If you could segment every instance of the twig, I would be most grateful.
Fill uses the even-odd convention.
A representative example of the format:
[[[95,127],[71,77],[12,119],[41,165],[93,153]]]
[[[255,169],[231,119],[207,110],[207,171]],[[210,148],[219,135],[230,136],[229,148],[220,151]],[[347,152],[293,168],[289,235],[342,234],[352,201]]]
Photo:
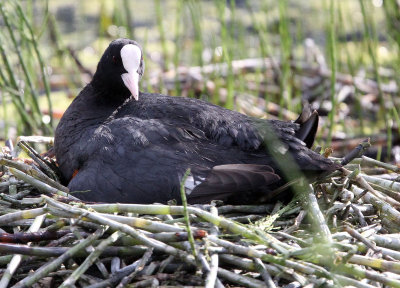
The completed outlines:
[[[381,219],[385,219],[385,218],[389,219],[398,225],[400,225],[400,212],[395,209],[389,204],[380,199],[371,193],[367,193],[362,197],[366,203],[369,203],[373,205],[380,213],[378,215]],[[361,195],[364,191],[364,190],[357,187],[357,186],[353,185],[351,191],[353,191],[356,196]]]
[[[0,233],[0,242],[3,243],[22,243],[35,242],[51,240],[57,239],[71,232],[70,230],[63,230],[61,231],[52,231],[30,232],[22,232],[10,234],[11,233]]]
[[[57,269],[61,264],[75,255],[79,251],[91,245],[93,241],[99,238],[105,232],[105,228],[101,228],[81,242],[77,245],[73,247],[57,258],[56,259],[41,267],[32,274],[31,274],[22,280],[17,283],[14,287],[15,288],[30,287],[40,279],[41,279],[47,275],[51,272]]]
[[[121,281],[116,288],[121,288],[125,287],[128,283],[130,283],[132,279],[136,276],[138,272],[142,271],[145,266],[149,260],[153,253],[153,248],[148,248],[148,249],[140,260],[137,266],[133,272],[129,275],[124,277]]]
[[[79,59],[76,54],[74,49],[72,47],[68,46],[67,45],[66,49],[70,55],[72,59],[73,59],[79,70],[83,73],[84,73],[88,74],[91,79],[93,76],[93,75],[92,71],[85,67]]]
[[[9,168],[10,172],[18,178],[28,183],[37,188],[37,189],[46,193],[58,195],[69,198],[70,199],[79,201],[80,200],[73,196],[55,188],[48,185],[18,170],[13,168]]]
[[[211,257],[210,270],[206,277],[205,284],[205,288],[213,288],[214,286],[219,287],[223,286],[217,278],[218,271],[219,265],[219,258],[218,254],[215,253],[211,255]],[[214,224],[210,232],[211,235],[218,236],[218,229]],[[216,207],[212,206],[210,209],[210,213],[215,216],[217,216],[218,215],[218,211]]]
[[[267,287],[268,288],[275,288],[276,286],[266,268],[263,262],[258,258],[254,258],[253,261],[255,262],[255,266],[257,270],[261,275]]]
[[[44,198],[49,205],[56,207],[60,209],[69,209],[73,213],[79,215],[84,215],[88,218],[100,224],[107,225],[115,229],[117,229],[137,239],[142,243],[147,246],[152,247],[159,251],[163,251],[164,252],[178,257],[190,264],[195,265],[195,260],[186,253],[171,246],[154,239],[149,238],[139,231],[129,226],[122,224],[118,222],[104,217],[96,213],[84,210],[80,208],[72,207],[67,207],[67,205],[54,200],[44,195],[43,196]]]
[[[3,165],[17,169],[24,173],[29,175],[55,188],[64,192],[68,193],[69,189],[66,187],[57,182],[50,178],[48,176],[38,169],[26,164],[13,161],[4,158],[0,158],[0,164]]]
[[[6,244],[0,243],[0,255],[17,254],[32,256],[36,256],[44,258],[51,257],[57,257],[67,252],[72,247],[32,247],[27,245],[13,244]],[[105,257],[113,257],[117,256],[122,257],[135,256],[139,257],[142,256],[146,249],[145,250],[144,246],[137,245],[133,247],[107,247],[104,251],[102,255]],[[75,255],[78,257],[87,257],[90,253],[85,250],[80,250],[82,251],[77,251]],[[7,263],[9,262],[7,257],[2,259]]]
[[[7,214],[0,216],[0,226],[4,225],[4,224],[24,219],[31,219],[44,214],[47,212],[45,208],[35,208],[37,209],[24,210],[12,213]]]
[[[375,197],[379,198],[384,201],[395,207],[400,207],[400,202],[397,201],[390,197],[383,195],[382,195],[373,189],[368,183],[361,175],[357,175],[354,180],[364,189],[369,190],[367,191],[372,193]],[[349,171],[343,167],[341,169],[344,175],[350,175],[352,172]]]
[[[75,283],[86,270],[96,261],[98,257],[102,254],[106,247],[110,245],[123,235],[124,234],[118,231],[116,232],[115,232],[106,239],[101,242],[94,250],[77,269],[62,283],[60,287],[64,287],[63,288],[71,286],[75,284]]]
[[[13,275],[20,264],[22,259],[22,255],[18,254],[13,256],[13,257],[10,261],[6,270],[3,275],[3,276],[0,281],[0,287],[7,287]],[[40,215],[38,216],[37,216],[32,224],[29,229],[28,232],[33,232],[31,233],[38,231],[44,220],[45,216],[46,215]],[[27,244],[30,245],[30,243]]]
[[[346,225],[344,230],[348,233],[353,237],[365,244],[368,248],[372,249],[375,253],[379,253],[382,252],[378,249],[377,248],[375,244],[364,237],[358,232],[350,227]]]
[[[157,205],[125,204],[115,203],[117,204],[100,204],[86,205],[87,207],[99,212],[107,213],[111,213],[115,212],[124,213],[151,214],[158,214],[183,215],[183,207],[179,206]],[[188,212],[197,216],[219,227],[227,230],[234,234],[238,234],[251,240],[257,241],[262,244],[281,245],[281,243],[272,237],[265,236],[269,238],[267,239],[245,227],[220,216],[215,216],[208,212],[194,207],[188,207]],[[279,248],[283,250],[283,247]]]
[[[233,283],[246,286],[246,287],[257,288],[265,287],[265,285],[263,282],[249,277],[243,276],[239,274],[234,273],[222,268],[218,268],[218,276],[219,276]]]
[[[324,217],[320,209],[316,198],[314,194],[314,191],[311,185],[310,185],[303,187],[308,190],[307,191],[308,203],[307,207],[304,207],[304,209],[307,209],[309,215],[314,224],[321,236],[323,242],[330,243],[332,242],[331,234],[328,226],[325,221]]]
[[[59,181],[58,177],[57,176],[53,170],[47,165],[45,160],[43,160],[41,156],[31,147],[24,142],[25,141],[19,141],[21,142],[17,142],[17,146],[21,147],[39,166],[40,167],[47,173],[48,177],[50,177],[53,179],[51,180]]]
[[[356,147],[348,154],[342,159],[341,164],[343,166],[347,165],[350,162],[354,159],[362,156],[365,152],[371,145],[370,142],[370,138],[366,139]]]

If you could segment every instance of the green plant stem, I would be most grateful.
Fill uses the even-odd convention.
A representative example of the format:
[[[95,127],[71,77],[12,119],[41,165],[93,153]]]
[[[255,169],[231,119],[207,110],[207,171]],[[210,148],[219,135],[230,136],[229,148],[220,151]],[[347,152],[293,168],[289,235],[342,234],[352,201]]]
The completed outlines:
[[[174,52],[173,61],[175,72],[175,95],[181,95],[181,87],[178,70],[180,62],[181,49],[182,41],[182,27],[181,23],[182,21],[183,1],[185,0],[178,0],[177,3],[177,7],[175,21],[175,47]]]
[[[281,56],[282,72],[280,84],[280,106],[292,110],[292,88],[290,78],[290,72],[291,43],[291,38],[289,30],[289,25],[287,17],[287,12],[288,0],[281,0],[278,2],[279,10],[279,32],[281,44]],[[282,108],[279,113],[282,118]]]
[[[188,6],[194,30],[194,39],[193,54],[195,58],[196,56],[197,62],[198,63],[194,63],[202,67],[204,64],[202,54],[204,49],[202,32],[202,28],[201,21],[202,17],[201,2],[198,2],[194,0],[188,0],[186,2]]]
[[[38,102],[38,96],[33,86],[33,84],[31,76],[25,63],[25,61],[22,56],[20,45],[19,46],[15,37],[14,32],[9,21],[9,18],[3,6],[2,7],[0,3],[0,10],[2,17],[3,15],[3,20],[9,34],[15,50],[19,60],[19,64],[20,64],[25,76],[25,79],[32,95],[30,98],[32,102],[32,106],[34,110],[40,118],[40,123],[45,132],[47,132],[49,127],[46,127],[42,121],[42,113],[39,107]]]
[[[46,73],[46,68],[44,64],[43,58],[39,50],[38,43],[38,42],[35,36],[31,25],[27,19],[20,5],[16,1],[16,7],[19,15],[24,22],[28,30],[30,35],[30,39],[29,39],[32,44],[33,47],[40,66],[41,73],[42,77],[42,80],[44,84],[46,95],[49,110],[50,122],[50,126],[53,127],[53,112],[52,103],[50,97],[50,87],[48,77]],[[46,14],[45,19],[46,22],[48,18]]]
[[[232,61],[232,53],[230,47],[229,49],[231,43],[229,34],[229,30],[226,23],[227,21],[225,18],[226,13],[226,9],[227,9],[225,0],[216,0],[216,4],[218,9],[218,16],[220,20],[221,24],[220,28],[221,32],[221,44],[224,62],[227,63],[227,72],[226,79],[227,97],[226,102],[224,106],[229,109],[234,109],[234,81],[235,81],[233,72]]]
[[[391,125],[390,113],[387,113],[386,108],[385,100],[383,94],[381,80],[378,69],[379,70],[376,53],[377,46],[377,42],[374,23],[373,19],[373,15],[368,16],[365,5],[366,5],[363,0],[359,0],[360,5],[363,18],[364,29],[367,36],[367,42],[368,50],[371,60],[372,60],[374,76],[376,80],[378,92],[378,96],[380,108],[380,114],[383,115],[385,122],[388,137],[387,138],[387,153],[386,155],[387,159],[390,159],[391,148],[392,144],[391,139]],[[389,95],[387,96],[390,97],[389,103],[393,104],[393,101]]]
[[[163,58],[163,71],[167,70],[169,66],[169,62],[168,51],[167,47],[165,31],[163,23],[163,13],[162,4],[160,0],[155,0],[155,5],[156,17],[157,25],[159,33]]]
[[[190,225],[189,215],[187,207],[188,203],[187,202],[185,187],[185,182],[187,178],[190,174],[190,169],[187,169],[184,175],[180,184],[180,191],[183,207],[184,216],[186,228],[188,234],[188,238],[192,251],[193,255],[196,259],[197,253],[195,245],[195,241],[192,232]]]
[[[330,90],[331,96],[331,110],[329,113],[329,125],[328,136],[326,145],[328,146],[331,144],[333,133],[335,127],[335,123],[334,119],[336,114],[336,105],[337,107],[336,98],[336,89],[335,91],[336,81],[337,60],[336,53],[336,41],[335,28],[336,24],[335,17],[335,0],[330,0],[330,12],[329,35],[329,44],[328,46],[331,65],[331,77],[330,81],[331,81],[330,85],[331,91]]]
[[[133,21],[133,19],[131,11],[131,4],[130,6],[131,1],[127,0],[123,0],[123,9],[125,13],[126,26],[128,34],[129,39],[135,39],[134,28],[132,25]]]

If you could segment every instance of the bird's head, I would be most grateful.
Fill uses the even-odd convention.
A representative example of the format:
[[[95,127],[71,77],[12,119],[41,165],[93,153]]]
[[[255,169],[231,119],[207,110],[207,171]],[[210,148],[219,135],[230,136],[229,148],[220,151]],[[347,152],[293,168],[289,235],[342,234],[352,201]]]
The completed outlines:
[[[137,101],[139,96],[139,81],[144,72],[144,65],[142,49],[136,41],[122,38],[112,41],[105,51],[98,64],[92,83],[101,89],[108,88],[107,90],[115,95],[120,95],[123,97],[129,97],[131,94]]]

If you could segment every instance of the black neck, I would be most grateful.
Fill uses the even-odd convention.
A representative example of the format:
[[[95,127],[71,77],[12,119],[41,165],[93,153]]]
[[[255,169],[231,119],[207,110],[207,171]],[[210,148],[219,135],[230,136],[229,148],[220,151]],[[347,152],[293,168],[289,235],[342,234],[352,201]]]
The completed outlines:
[[[109,106],[118,107],[126,101],[131,95],[130,91],[120,82],[117,81],[113,81],[113,79],[101,79],[104,77],[99,77],[95,74],[90,84],[93,88],[99,105],[103,104]]]

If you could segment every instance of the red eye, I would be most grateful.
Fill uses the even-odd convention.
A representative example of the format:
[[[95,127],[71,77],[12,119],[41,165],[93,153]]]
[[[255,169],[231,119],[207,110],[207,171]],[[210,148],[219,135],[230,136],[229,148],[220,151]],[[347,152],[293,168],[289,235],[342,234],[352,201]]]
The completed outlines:
[[[113,63],[117,63],[117,59],[114,55],[112,59],[113,61]]]

